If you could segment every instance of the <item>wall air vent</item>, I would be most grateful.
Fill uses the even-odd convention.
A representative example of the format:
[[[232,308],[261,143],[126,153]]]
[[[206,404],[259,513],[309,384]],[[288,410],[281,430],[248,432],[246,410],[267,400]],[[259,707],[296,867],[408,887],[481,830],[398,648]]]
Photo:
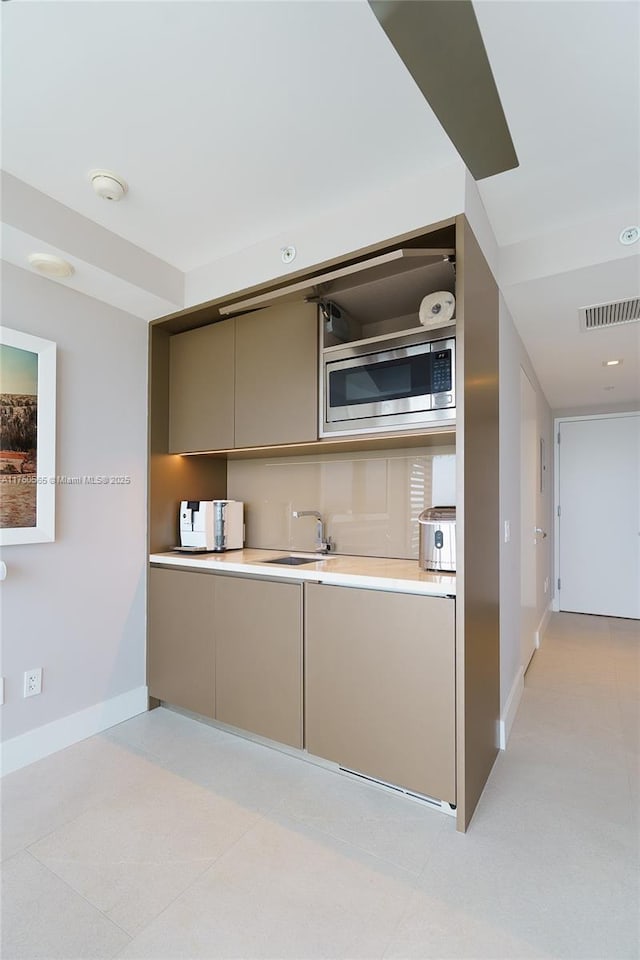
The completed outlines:
[[[640,297],[579,308],[580,327],[584,330],[593,330],[636,321],[640,321]]]

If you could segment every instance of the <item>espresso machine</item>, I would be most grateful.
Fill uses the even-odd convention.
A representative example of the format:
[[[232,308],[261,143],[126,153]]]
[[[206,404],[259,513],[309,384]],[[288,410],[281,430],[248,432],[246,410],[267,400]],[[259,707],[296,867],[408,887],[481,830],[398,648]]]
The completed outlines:
[[[181,502],[179,519],[180,537],[180,545],[177,549],[182,552],[222,552],[228,550],[242,549],[244,540],[243,502],[228,500],[199,501],[187,500]]]

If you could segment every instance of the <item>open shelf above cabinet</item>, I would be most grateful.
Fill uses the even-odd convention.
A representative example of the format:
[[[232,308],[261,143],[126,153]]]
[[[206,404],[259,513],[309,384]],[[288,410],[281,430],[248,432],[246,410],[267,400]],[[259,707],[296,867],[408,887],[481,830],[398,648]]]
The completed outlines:
[[[220,316],[228,317],[269,306],[277,301],[334,299],[337,295],[365,284],[367,285],[379,280],[386,282],[396,275],[401,276],[418,268],[431,265],[441,265],[447,257],[452,257],[456,254],[454,248],[428,249],[408,249],[395,250],[373,258],[335,270],[253,297],[220,307]],[[431,289],[448,289],[435,286]],[[449,264],[452,275],[453,267]]]
[[[339,291],[332,292],[319,299],[332,302],[342,312],[345,330],[338,337],[325,321],[323,327],[323,346],[327,347],[401,333],[420,330],[419,309],[423,298],[429,294],[444,291],[455,294],[455,268],[452,261],[441,257],[438,261],[427,263],[414,261],[404,272],[382,277]]]

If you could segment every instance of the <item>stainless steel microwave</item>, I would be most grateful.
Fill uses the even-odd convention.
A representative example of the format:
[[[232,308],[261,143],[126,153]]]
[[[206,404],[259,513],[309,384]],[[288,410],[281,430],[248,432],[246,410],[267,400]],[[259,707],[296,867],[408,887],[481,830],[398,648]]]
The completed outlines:
[[[455,327],[436,331],[421,330],[393,337],[378,338],[326,349],[323,356],[321,436],[398,429],[404,427],[455,419],[456,396],[455,389]]]

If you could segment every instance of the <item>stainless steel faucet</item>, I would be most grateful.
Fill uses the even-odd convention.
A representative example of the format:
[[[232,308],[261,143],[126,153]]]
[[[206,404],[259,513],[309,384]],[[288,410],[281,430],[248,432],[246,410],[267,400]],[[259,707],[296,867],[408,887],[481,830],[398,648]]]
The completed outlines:
[[[332,543],[331,538],[325,538],[324,523],[320,513],[312,510],[298,511],[294,510],[291,515],[295,518],[307,517],[312,517],[316,519],[316,551],[320,553],[327,553],[331,551],[332,547]]]

